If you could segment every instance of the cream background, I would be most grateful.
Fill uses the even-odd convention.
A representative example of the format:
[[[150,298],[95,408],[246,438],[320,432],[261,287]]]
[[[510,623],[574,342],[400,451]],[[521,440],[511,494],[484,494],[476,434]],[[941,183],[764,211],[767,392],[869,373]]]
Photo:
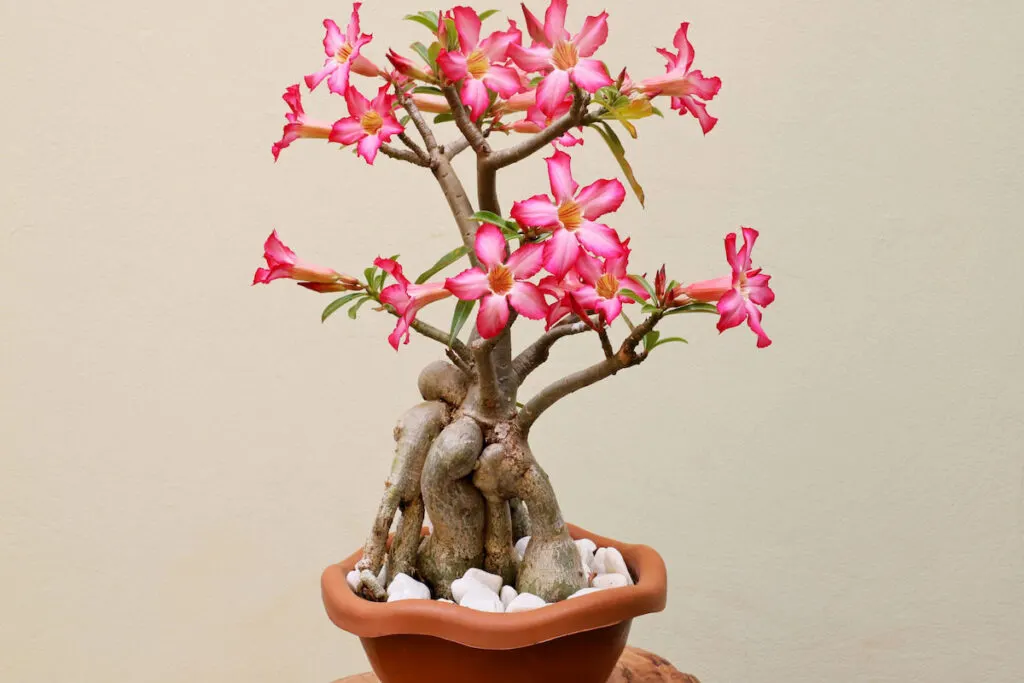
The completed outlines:
[[[607,5],[613,33],[602,57],[639,75],[662,69],[652,47],[669,44],[679,20],[691,20],[698,67],[725,79],[712,110],[723,122],[704,140],[693,119],[651,121],[629,153],[650,198],[646,212],[630,199],[612,223],[635,238],[635,262],[652,270],[664,259],[685,279],[722,273],[721,237],[744,222],[763,230],[756,257],[773,276],[779,300],[764,317],[776,346],[760,353],[746,330],[717,337],[709,320],[674,320],[691,342],[559,406],[536,430],[535,448],[556,483],[567,518],[615,537],[655,544],[671,566],[670,609],[636,622],[633,638],[711,683],[891,682],[961,680],[1008,683],[1024,680],[1024,454],[1020,212],[1024,57],[1017,42],[1024,5],[1008,2],[576,2],[570,7],[570,24]],[[436,189],[420,170],[385,161],[374,169],[320,144],[295,144],[274,166],[268,151],[284,120],[280,92],[322,61],[320,19],[347,14],[345,2],[4,2],[0,22],[4,96],[0,265],[2,344],[0,527],[0,681],[323,683],[367,668],[356,639],[336,631],[323,616],[317,584],[320,569],[360,545],[388,466],[394,419],[415,400],[415,373],[438,349],[419,339],[396,356],[383,341],[391,323],[380,315],[318,323],[323,300],[291,286],[248,287],[264,236],[274,227],[307,259],[355,271],[380,253],[402,252],[412,271],[458,243]],[[368,1],[364,14],[374,58],[421,35],[400,17],[422,3]],[[538,156],[503,178],[504,204],[546,189]],[[614,174],[614,161],[593,137],[577,162],[581,179]],[[562,348],[545,376],[561,374],[595,357],[594,343]],[[340,103],[321,95],[306,100],[311,113],[341,117]]]

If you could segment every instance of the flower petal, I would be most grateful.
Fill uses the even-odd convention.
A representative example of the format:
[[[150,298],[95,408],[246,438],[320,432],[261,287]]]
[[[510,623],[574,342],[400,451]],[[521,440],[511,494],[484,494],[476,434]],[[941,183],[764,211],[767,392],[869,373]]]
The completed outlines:
[[[410,333],[409,331],[411,322],[404,315],[399,318],[393,331],[388,338],[389,343],[397,352],[402,342],[408,344],[410,340]]]
[[[745,306],[745,302],[741,294],[733,288],[718,301],[717,308],[721,318],[717,324],[717,329],[721,332],[740,325],[747,316],[747,310]]]
[[[572,295],[581,306],[587,309],[593,309],[603,299],[597,293],[595,287],[589,286],[584,286],[572,292]]]
[[[704,134],[708,133],[716,126],[718,119],[708,114],[705,103],[698,100],[691,96],[678,97],[682,108],[679,109],[680,116],[687,112],[697,118]]]
[[[518,74],[511,68],[499,66],[491,66],[482,80],[488,87],[504,99],[511,97],[521,91],[522,87]]]
[[[605,272],[605,265],[597,258],[583,251],[579,256],[574,267],[576,272],[588,285],[595,286],[598,280]]]
[[[482,23],[477,13],[474,9],[463,6],[457,6],[452,11],[456,28],[459,38],[461,50],[465,54],[469,54],[479,43],[481,27]]]
[[[349,85],[349,77],[351,69],[351,63],[347,61],[343,63],[339,63],[337,68],[328,76],[327,83],[329,91],[335,94],[343,94],[347,92]]]
[[[346,103],[350,116],[358,119],[371,108],[370,100],[363,95],[354,87],[349,87],[344,92]]]
[[[565,22],[567,10],[567,0],[551,0],[545,16],[544,33],[549,45],[553,45],[560,40],[568,39],[569,35],[565,30]]]
[[[564,229],[559,229],[554,231],[551,238],[544,243],[544,268],[560,279],[573,267],[580,253],[579,242],[574,234]]]
[[[573,178],[571,170],[571,157],[563,151],[556,151],[552,156],[546,159],[551,190],[556,202],[560,204],[575,197],[579,186]]]
[[[358,156],[362,156],[367,163],[372,166],[380,148],[383,143],[379,135],[368,135],[358,142],[357,149]]]
[[[679,54],[677,58],[677,63],[685,71],[689,71],[694,58],[694,52],[691,44],[687,37],[687,33],[689,26],[689,22],[683,22],[674,37],[674,46],[679,50]]]
[[[601,88],[612,85],[614,82],[609,75],[604,65],[600,61],[592,59],[582,59],[578,63],[572,70],[572,81],[576,83],[579,87],[591,93],[595,92]],[[538,101],[541,95],[538,92]]]
[[[508,302],[504,296],[489,294],[482,299],[477,319],[477,329],[483,338],[488,339],[495,337],[503,331],[508,321],[509,315]]]
[[[766,307],[775,301],[775,294],[772,289],[768,286],[771,276],[762,274],[748,278],[748,295],[749,299],[759,306]]]
[[[771,345],[772,341],[767,335],[763,329],[761,323],[762,316],[761,311],[752,304],[748,302],[746,305],[748,327],[756,334],[758,339],[757,344],[757,348],[765,348]]]
[[[374,261],[374,265],[390,275],[405,288],[409,287],[410,281],[404,275],[402,266],[396,261],[392,259],[385,259],[381,257],[377,257]]]
[[[511,212],[512,217],[523,227],[546,228],[559,226],[558,209],[547,195],[537,195],[528,199],[520,201],[514,203]]]
[[[617,297],[601,300],[596,304],[595,309],[603,314],[605,322],[610,325],[619,315],[622,309],[622,301]]]
[[[620,290],[628,290],[638,295],[641,299],[646,300],[650,298],[650,295],[646,288],[631,276],[629,276],[620,280]]]
[[[515,280],[523,280],[531,278],[539,272],[544,263],[543,244],[529,243],[523,245],[510,256],[505,264],[511,271]]]
[[[329,58],[321,69],[313,74],[307,75],[303,78],[308,89],[312,91],[331,73],[338,68],[339,64],[333,58]]]
[[[323,24],[326,30],[326,33],[323,42],[324,49],[327,56],[333,58],[345,42],[344,37],[336,23],[330,19],[324,19]]]
[[[506,241],[504,235],[497,226],[488,223],[482,225],[478,230],[475,237],[475,252],[481,263],[488,268],[504,263],[506,256]]]
[[[556,69],[550,72],[537,87],[537,105],[541,111],[549,116],[553,116],[570,90],[570,76],[568,72]]]
[[[522,315],[532,320],[540,320],[546,317],[549,307],[541,291],[534,284],[526,282],[516,282],[508,296],[508,300],[512,307]]]
[[[468,76],[467,58],[462,54],[457,52],[442,51],[437,58],[438,65],[448,80],[453,82],[458,81]]]
[[[366,134],[362,126],[355,117],[345,118],[334,123],[329,137],[329,141],[346,145],[351,145],[363,138]]]
[[[608,35],[607,12],[603,12],[599,15],[587,17],[579,34],[572,41],[577,48],[580,57],[586,58],[592,56],[600,46],[606,42]]]
[[[509,55],[518,66],[525,71],[530,72],[537,72],[544,71],[551,68],[552,51],[550,47],[545,47],[539,44],[529,48],[516,44],[510,45]]]
[[[624,201],[626,194],[623,185],[616,179],[601,179],[581,190],[576,200],[583,209],[586,220],[594,220],[608,213],[617,211]]]
[[[700,97],[701,99],[710,101],[717,95],[721,88],[721,79],[718,77],[704,77],[700,70],[695,70],[686,75],[693,93]]]
[[[412,300],[408,295],[406,288],[399,284],[393,284],[384,289],[380,294],[380,299],[382,303],[393,306],[400,315],[404,314]]]
[[[487,88],[483,81],[470,78],[464,80],[461,92],[461,99],[470,108],[470,116],[473,121],[477,121],[486,111],[490,104],[490,96]]]
[[[490,293],[487,274],[477,268],[470,268],[455,276],[446,280],[445,287],[454,295],[461,300],[467,301],[476,300]]]
[[[576,231],[576,236],[581,244],[593,253],[606,259],[615,258],[622,256],[624,248],[620,239],[616,232],[608,226],[590,221],[585,221]]]
[[[276,230],[274,230],[267,239],[264,244],[264,257],[268,264],[272,268],[283,265],[294,265],[297,261],[297,257],[295,253],[280,240]]]

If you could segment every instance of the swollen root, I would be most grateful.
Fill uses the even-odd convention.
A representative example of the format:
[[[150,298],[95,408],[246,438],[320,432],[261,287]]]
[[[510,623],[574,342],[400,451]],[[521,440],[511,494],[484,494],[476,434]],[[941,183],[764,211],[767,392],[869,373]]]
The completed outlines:
[[[467,478],[474,468],[483,446],[483,434],[476,420],[463,416],[447,426],[435,440],[430,449],[423,471],[421,484],[427,512],[433,524],[433,531],[424,544],[419,556],[419,576],[430,586],[435,597],[451,598],[451,582],[463,575],[468,569],[482,566],[484,552],[485,506],[483,497]]]

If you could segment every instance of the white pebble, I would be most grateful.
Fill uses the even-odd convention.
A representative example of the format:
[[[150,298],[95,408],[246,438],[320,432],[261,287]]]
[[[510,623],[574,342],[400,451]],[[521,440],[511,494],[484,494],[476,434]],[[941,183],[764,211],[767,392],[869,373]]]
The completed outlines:
[[[489,588],[473,578],[464,577],[464,578],[454,580],[451,585],[451,591],[454,598],[455,602],[460,603],[463,597],[475,588],[489,590]]]
[[[459,602],[461,606],[476,610],[485,612],[500,613],[504,612],[504,606],[498,596],[487,588],[483,586],[478,586],[468,592]]]
[[[598,592],[602,589],[597,588],[587,587],[579,590],[571,595],[566,599],[571,599],[587,595]]]
[[[511,586],[502,586],[500,594],[500,598],[507,611],[509,605],[518,595],[518,594],[515,588]]]
[[[592,580],[591,585],[593,588],[604,589],[622,587],[628,586],[628,581],[626,577],[620,574],[599,574]]]
[[[522,561],[531,538],[530,536],[525,536],[515,543],[515,550],[517,554],[520,561]]]
[[[627,585],[633,585],[633,581],[628,568],[620,552],[614,548],[605,548],[606,552],[604,560],[604,572],[598,573],[619,574],[623,576],[627,579]]]
[[[360,582],[360,572],[357,570],[351,570],[346,576],[346,580],[349,586],[353,592],[357,592],[359,588]]]
[[[383,586],[387,585],[389,570],[389,558],[385,557],[385,560],[377,576],[377,580],[380,585]]]
[[[422,599],[429,600],[431,597],[429,588],[424,584],[413,579],[404,573],[399,573],[387,588],[388,602],[392,602],[411,599]]]
[[[440,598],[436,601],[438,602],[450,604],[457,604],[452,600],[451,600],[444,598]]]
[[[463,578],[472,579],[484,585],[497,595],[501,589],[503,581],[501,576],[489,573],[477,568],[471,568],[465,573]]]
[[[602,574],[607,573],[605,564],[607,552],[607,548],[600,548],[595,552],[593,561],[590,569],[597,574]]]
[[[590,539],[580,539],[575,542],[585,571],[588,575],[592,570],[592,566],[594,561],[594,550],[596,549],[596,545]]]
[[[545,601],[536,595],[527,593],[520,594],[506,606],[506,613],[512,613],[529,611],[548,605]]]
[[[596,552],[597,548],[596,544],[590,539],[583,538],[575,541],[576,545],[581,548],[585,548],[588,552],[592,554]]]

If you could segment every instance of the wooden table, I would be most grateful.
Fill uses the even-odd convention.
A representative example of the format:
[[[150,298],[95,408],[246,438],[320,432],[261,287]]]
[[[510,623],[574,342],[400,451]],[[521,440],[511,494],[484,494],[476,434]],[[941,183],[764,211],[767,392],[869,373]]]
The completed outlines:
[[[680,672],[665,659],[655,654],[637,648],[627,647],[619,661],[613,674],[607,683],[700,683],[697,678]],[[380,683],[373,673],[364,673],[342,679],[334,683]]]

